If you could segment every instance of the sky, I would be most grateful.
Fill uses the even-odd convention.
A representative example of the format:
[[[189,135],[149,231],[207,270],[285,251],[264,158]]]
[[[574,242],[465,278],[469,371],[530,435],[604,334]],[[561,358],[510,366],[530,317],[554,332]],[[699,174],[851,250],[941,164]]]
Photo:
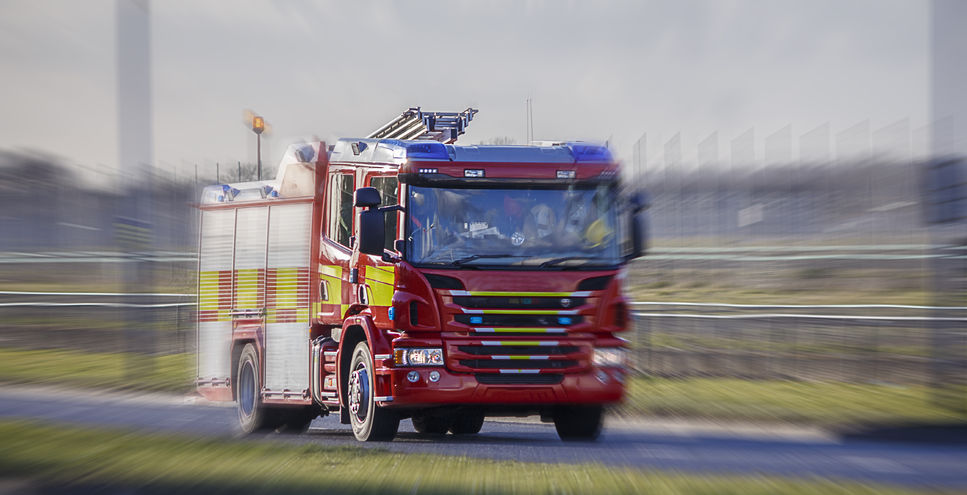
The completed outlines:
[[[532,98],[535,139],[607,141],[619,158],[633,160],[635,143],[645,134],[647,161],[662,161],[663,145],[680,132],[683,161],[696,161],[696,146],[716,130],[718,154],[728,156],[732,139],[753,127],[756,157],[765,154],[766,136],[787,131],[795,144],[800,136],[827,123],[833,136],[864,121],[872,131],[898,123],[913,130],[926,126],[928,106],[928,2],[901,0],[834,1],[732,0],[604,1],[280,2],[177,0],[150,3],[153,151],[155,166],[181,174],[214,175],[214,164],[255,161],[255,137],[241,119],[247,108],[264,116],[273,129],[262,145],[264,161],[275,164],[289,143],[303,139],[364,136],[411,106],[433,111],[458,111],[471,106],[480,111],[459,143],[479,143],[501,138],[525,140],[525,99]],[[118,166],[117,46],[116,1],[6,0],[0,4],[0,149],[44,151],[84,167],[88,174],[109,176]]]

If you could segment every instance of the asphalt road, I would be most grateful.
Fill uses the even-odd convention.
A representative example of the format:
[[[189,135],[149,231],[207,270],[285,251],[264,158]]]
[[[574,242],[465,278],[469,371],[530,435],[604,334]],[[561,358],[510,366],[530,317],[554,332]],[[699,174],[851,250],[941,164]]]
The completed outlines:
[[[529,462],[598,463],[613,466],[652,468],[700,474],[765,474],[796,477],[818,477],[923,486],[967,488],[967,446],[876,442],[839,439],[818,430],[791,427],[727,426],[697,423],[646,421],[635,423],[611,422],[597,443],[562,443],[551,425],[516,421],[487,421],[480,435],[469,437],[428,437],[416,434],[408,420],[403,422],[397,439],[393,443],[357,444],[350,429],[333,416],[315,420],[309,432],[302,435],[265,435],[261,440],[320,444],[373,446],[395,451],[478,457]],[[129,428],[152,432],[177,432],[194,435],[237,437],[234,408],[194,399],[171,396],[135,396],[115,394],[92,394],[59,390],[1,387],[0,392],[0,417]]]

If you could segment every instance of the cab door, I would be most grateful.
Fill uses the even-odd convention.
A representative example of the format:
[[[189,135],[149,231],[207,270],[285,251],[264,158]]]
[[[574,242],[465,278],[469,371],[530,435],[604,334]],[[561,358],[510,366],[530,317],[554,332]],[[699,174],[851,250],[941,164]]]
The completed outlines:
[[[388,311],[391,306],[395,285],[396,264],[383,261],[380,256],[375,256],[359,253],[359,283],[356,289],[359,300],[370,308],[377,326],[389,329],[393,324],[389,319]],[[395,172],[378,170],[368,172],[365,177],[365,186],[377,188],[382,200],[381,207],[399,204],[399,182]],[[394,211],[385,213],[385,240],[384,249],[392,251],[399,232],[399,212]]]
[[[320,256],[318,270],[319,298],[320,302],[317,315],[319,321],[325,325],[341,326],[346,313],[351,303],[351,291],[349,282],[352,235],[354,231],[353,199],[356,183],[354,171],[350,168],[331,165],[326,184],[326,199],[324,221],[321,231]]]

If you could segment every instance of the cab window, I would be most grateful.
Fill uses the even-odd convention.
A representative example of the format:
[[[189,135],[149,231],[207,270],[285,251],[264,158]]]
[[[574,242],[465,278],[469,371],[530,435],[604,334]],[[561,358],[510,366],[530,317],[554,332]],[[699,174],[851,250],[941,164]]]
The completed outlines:
[[[399,183],[397,177],[393,176],[385,176],[383,177],[373,177],[370,181],[370,186],[375,188],[379,191],[382,201],[380,206],[388,206],[397,205],[399,201],[398,194]],[[385,212],[385,241],[384,248],[388,250],[394,250],[394,242],[397,238],[397,226],[398,212],[395,211]]]
[[[329,238],[349,248],[353,224],[353,202],[354,182],[353,175],[337,173],[331,176],[329,195],[330,199],[328,215],[329,221],[327,230]]]

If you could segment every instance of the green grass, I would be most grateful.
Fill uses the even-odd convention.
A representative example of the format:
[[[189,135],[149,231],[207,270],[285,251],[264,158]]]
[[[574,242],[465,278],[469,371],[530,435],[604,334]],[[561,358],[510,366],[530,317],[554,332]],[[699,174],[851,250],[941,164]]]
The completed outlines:
[[[931,400],[930,389],[922,386],[900,386],[827,382],[755,381],[732,379],[691,378],[686,379],[635,378],[630,381],[626,401],[618,410],[619,414],[629,416],[657,416],[693,417],[748,421],[796,422],[831,426],[836,425],[914,422],[937,423],[967,421],[967,413],[954,411],[937,405]]]
[[[183,354],[165,355],[156,357],[119,353],[95,353],[66,350],[31,350],[0,348],[0,381],[11,383],[38,383],[75,386],[89,388],[132,389],[159,391],[186,392],[190,390],[194,365],[193,355]]]
[[[655,494],[883,494],[924,493],[880,485],[817,479],[795,480],[758,476],[716,476],[692,475],[587,464],[571,465],[494,461],[472,458],[406,454],[356,447],[332,447],[216,439],[198,439],[176,435],[153,435],[114,430],[41,425],[24,422],[0,422],[0,476],[26,478],[50,486],[138,488],[138,493],[224,493],[239,494],[262,493],[343,493],[388,495],[422,493],[490,493]]]

